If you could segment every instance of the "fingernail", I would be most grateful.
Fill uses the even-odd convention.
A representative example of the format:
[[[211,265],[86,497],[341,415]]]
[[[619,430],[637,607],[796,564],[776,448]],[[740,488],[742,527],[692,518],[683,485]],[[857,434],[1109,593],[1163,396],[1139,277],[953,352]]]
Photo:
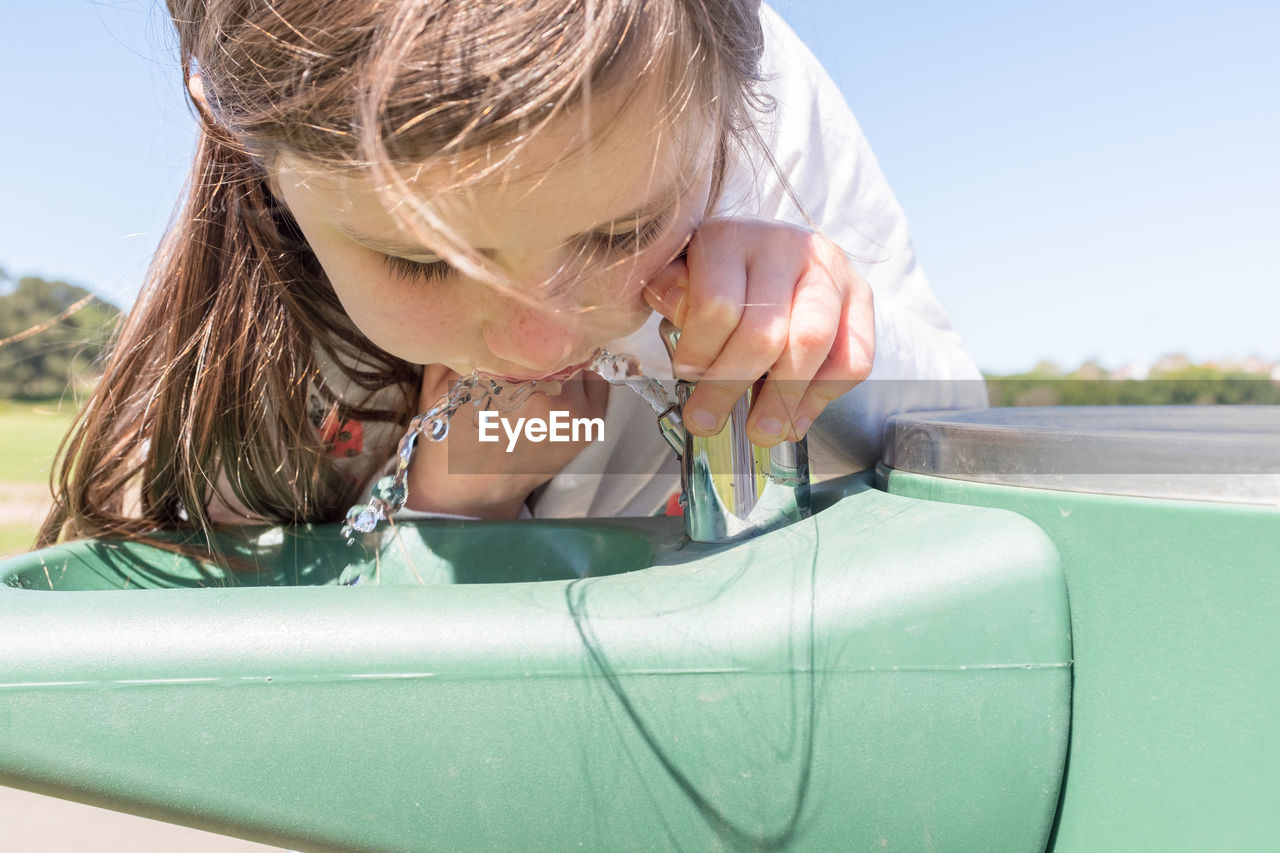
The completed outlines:
[[[688,414],[688,419],[694,426],[705,431],[712,431],[718,424],[718,419],[711,413],[702,409],[696,409]]]
[[[782,433],[782,426],[781,422],[774,418],[768,417],[762,417],[756,423],[756,428],[758,432],[771,437],[779,437]]]
[[[794,425],[794,429],[796,434],[799,438],[803,438],[806,434],[812,423],[810,418],[805,417],[797,420]]]
[[[701,377],[702,373],[700,369],[692,365],[681,362],[676,362],[673,366],[674,371],[679,378],[685,379],[691,381],[698,381]]]

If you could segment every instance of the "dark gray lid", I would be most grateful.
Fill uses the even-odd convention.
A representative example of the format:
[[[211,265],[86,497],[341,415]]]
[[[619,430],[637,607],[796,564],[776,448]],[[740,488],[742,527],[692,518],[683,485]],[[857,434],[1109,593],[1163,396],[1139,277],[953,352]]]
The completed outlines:
[[[1280,505],[1280,406],[1107,406],[1103,407],[1019,407],[978,410],[903,413],[888,419],[885,435],[885,465],[896,470],[976,482],[1105,494]]]

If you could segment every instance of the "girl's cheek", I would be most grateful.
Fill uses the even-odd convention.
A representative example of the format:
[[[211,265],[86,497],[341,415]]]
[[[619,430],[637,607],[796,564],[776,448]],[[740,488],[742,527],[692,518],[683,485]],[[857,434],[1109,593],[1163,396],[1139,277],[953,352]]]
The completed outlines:
[[[446,284],[401,279],[385,269],[384,264],[376,258],[331,257],[328,262],[317,254],[343,307],[357,328],[374,344],[406,360],[421,363],[444,360],[455,346],[453,341],[465,323],[466,306],[460,304]]]

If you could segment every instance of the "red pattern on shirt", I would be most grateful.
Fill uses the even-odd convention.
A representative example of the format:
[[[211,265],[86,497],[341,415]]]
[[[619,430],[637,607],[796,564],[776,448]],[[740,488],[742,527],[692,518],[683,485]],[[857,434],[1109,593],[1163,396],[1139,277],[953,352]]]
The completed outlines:
[[[328,446],[328,453],[333,456],[351,458],[360,454],[363,448],[363,428],[360,422],[354,419],[340,420],[336,408],[327,413],[320,427],[321,440]]]

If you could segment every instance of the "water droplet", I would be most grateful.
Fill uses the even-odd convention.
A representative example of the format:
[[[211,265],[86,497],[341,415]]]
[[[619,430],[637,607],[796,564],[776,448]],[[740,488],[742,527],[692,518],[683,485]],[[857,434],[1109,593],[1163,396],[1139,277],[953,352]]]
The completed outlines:
[[[345,567],[338,579],[338,584],[344,586],[355,586],[368,579],[366,572],[366,568],[356,564],[352,564]]]
[[[438,417],[431,422],[429,429],[429,438],[433,441],[441,441],[447,436],[449,429],[449,422],[447,418]]]
[[[376,528],[379,521],[384,518],[380,505],[355,505],[347,512],[346,525],[356,531],[363,533],[373,532]]]
[[[394,476],[385,476],[377,481],[371,491],[373,497],[384,502],[391,507],[393,512],[402,506],[407,498],[407,485],[399,480]]]

